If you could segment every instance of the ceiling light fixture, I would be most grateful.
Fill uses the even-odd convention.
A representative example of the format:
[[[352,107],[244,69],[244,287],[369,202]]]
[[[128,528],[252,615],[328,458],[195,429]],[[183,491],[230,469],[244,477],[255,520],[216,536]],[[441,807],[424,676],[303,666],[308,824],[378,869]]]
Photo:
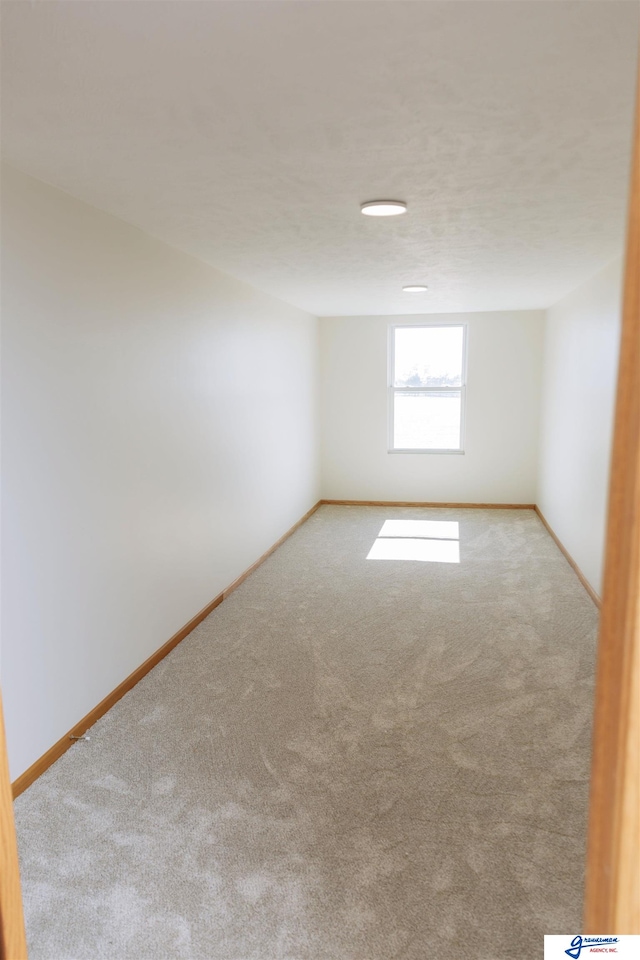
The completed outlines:
[[[407,285],[402,288],[403,292],[412,293],[421,293],[427,291],[428,287],[425,285]]]
[[[376,201],[372,201],[361,204],[361,213],[368,216],[376,216],[380,217],[393,216],[406,213],[407,209],[407,205],[404,201],[390,200],[380,200]]]

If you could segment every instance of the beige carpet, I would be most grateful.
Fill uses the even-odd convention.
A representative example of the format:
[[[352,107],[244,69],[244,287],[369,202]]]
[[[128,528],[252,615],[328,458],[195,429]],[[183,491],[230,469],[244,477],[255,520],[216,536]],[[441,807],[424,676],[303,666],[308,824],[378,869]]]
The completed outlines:
[[[324,506],[163,662],[93,728],[90,742],[76,745],[15,803],[31,960],[206,958],[214,960],[526,960],[542,957],[542,934],[574,932],[580,927],[596,624],[595,607],[533,512]],[[385,519],[459,521],[459,547],[444,547],[448,561],[366,559]],[[432,550],[400,543],[409,528],[390,527],[395,543],[375,550]],[[456,527],[424,527],[431,540],[454,538]]]

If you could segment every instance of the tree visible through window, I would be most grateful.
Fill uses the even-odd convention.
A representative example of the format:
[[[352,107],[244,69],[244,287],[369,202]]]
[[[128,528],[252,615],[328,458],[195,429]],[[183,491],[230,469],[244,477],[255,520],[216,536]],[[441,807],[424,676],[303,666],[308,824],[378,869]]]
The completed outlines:
[[[390,451],[462,452],[462,434],[465,382],[465,325],[440,325],[392,326],[390,332],[390,378],[389,389]]]

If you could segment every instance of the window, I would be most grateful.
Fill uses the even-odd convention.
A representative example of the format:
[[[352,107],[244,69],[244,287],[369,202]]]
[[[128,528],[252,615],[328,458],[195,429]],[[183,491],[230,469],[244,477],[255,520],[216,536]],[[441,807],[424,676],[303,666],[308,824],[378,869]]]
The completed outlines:
[[[389,452],[462,453],[465,388],[465,373],[466,325],[394,325],[390,327],[389,386]]]

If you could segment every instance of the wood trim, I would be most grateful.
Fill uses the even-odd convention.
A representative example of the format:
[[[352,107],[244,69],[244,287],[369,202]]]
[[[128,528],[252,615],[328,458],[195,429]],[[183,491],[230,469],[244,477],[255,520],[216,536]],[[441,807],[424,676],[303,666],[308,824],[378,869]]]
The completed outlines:
[[[0,696],[0,957],[4,960],[27,960],[27,951],[21,893],[17,844],[15,831],[13,809],[2,709],[2,701]]]
[[[281,545],[320,508],[324,501],[320,500],[301,518],[252,565],[239,576],[230,586],[225,589],[221,595],[222,599],[226,599],[245,580]]]
[[[222,602],[225,596],[221,593],[205,607],[135,670],[37,760],[20,776],[12,784],[14,798],[18,797],[25,790],[74,744],[73,738],[81,736],[165,657],[200,623]]]
[[[14,782],[12,786],[14,799],[23,792],[74,744],[73,737],[81,736],[163,659],[218,606],[256,569],[320,507],[320,500],[253,564],[220,593],[162,646],[146,660],[21,775]]]
[[[636,108],[636,124],[629,207],[621,341],[611,469],[603,599],[597,665],[584,920],[585,934],[640,934],[640,75]]]
[[[406,501],[378,501],[322,499],[319,504],[336,505],[406,507],[458,508],[465,509],[495,509],[534,510],[552,538],[561,551],[590,597],[599,609],[602,601],[598,595],[548,523],[546,519],[536,504],[518,504],[434,502]]]
[[[577,564],[553,530],[537,505],[533,508],[542,523],[576,574],[582,585],[596,606],[601,608],[601,599],[594,589]]]
[[[329,505],[375,506],[390,507],[421,507],[444,508],[485,509],[509,509],[518,510],[527,509],[531,510],[535,509],[535,504],[531,503],[524,504],[504,503],[468,503],[446,502],[402,501],[362,500],[328,499],[322,499],[318,503]]]

